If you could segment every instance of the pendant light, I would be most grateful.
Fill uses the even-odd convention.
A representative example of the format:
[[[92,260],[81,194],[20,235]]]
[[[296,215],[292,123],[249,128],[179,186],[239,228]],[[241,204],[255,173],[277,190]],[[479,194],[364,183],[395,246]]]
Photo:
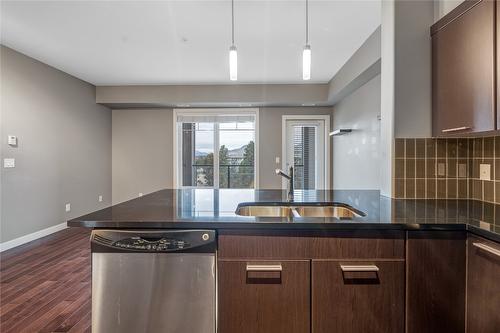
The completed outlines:
[[[306,0],[306,12],[305,23],[306,21],[305,28],[306,42],[304,47],[303,50],[302,60],[303,64],[303,80],[310,80],[311,76],[311,49],[309,43],[309,35],[308,37],[309,31],[308,4],[308,0]]]
[[[232,36],[232,43],[229,50],[229,62],[230,80],[232,81],[236,81],[237,79],[237,49],[235,45],[234,44],[234,0],[231,0],[232,20],[232,32],[231,30]]]

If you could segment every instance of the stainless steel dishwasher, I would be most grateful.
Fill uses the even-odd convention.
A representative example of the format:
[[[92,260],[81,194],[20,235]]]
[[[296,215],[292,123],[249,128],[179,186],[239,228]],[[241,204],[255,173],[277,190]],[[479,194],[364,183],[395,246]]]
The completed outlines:
[[[192,333],[216,333],[216,286],[215,267],[216,235],[214,230],[166,230],[156,231],[114,230],[93,230],[91,237],[92,265],[92,333],[139,333],[143,332]]]

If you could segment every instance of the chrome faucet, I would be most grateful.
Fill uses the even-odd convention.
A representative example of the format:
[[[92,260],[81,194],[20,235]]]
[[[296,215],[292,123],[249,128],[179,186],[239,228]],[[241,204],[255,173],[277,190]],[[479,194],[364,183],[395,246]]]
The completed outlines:
[[[284,173],[281,169],[277,169],[275,170],[276,174],[281,176],[287,179],[289,184],[288,187],[287,200],[290,202],[294,201],[294,182],[293,184],[294,176],[294,171],[293,166],[290,166],[288,175]]]

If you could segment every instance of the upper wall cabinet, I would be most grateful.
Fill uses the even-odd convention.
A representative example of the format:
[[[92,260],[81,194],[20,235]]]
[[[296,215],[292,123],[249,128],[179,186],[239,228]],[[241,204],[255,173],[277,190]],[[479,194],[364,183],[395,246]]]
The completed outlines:
[[[431,27],[432,41],[432,50],[433,136],[461,135],[496,130],[495,80],[496,76],[495,69],[495,15],[496,5],[495,1],[484,0],[482,1],[466,1]]]

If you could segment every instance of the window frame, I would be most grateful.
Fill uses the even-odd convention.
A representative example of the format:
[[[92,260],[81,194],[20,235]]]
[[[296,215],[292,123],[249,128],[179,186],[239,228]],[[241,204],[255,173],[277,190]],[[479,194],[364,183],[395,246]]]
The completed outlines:
[[[211,109],[201,108],[181,109],[175,108],[173,112],[173,182],[174,188],[206,188],[219,189],[219,172],[218,168],[214,168],[214,185],[212,186],[201,187],[195,186],[182,186],[182,157],[181,159],[182,150],[179,146],[181,132],[180,123],[176,122],[179,115],[197,115],[201,116],[214,115],[250,115],[255,117],[254,154],[254,189],[259,189],[259,108],[223,108]],[[218,133],[219,129],[218,123],[215,123],[214,132],[214,164],[218,164],[219,141],[219,137]]]

